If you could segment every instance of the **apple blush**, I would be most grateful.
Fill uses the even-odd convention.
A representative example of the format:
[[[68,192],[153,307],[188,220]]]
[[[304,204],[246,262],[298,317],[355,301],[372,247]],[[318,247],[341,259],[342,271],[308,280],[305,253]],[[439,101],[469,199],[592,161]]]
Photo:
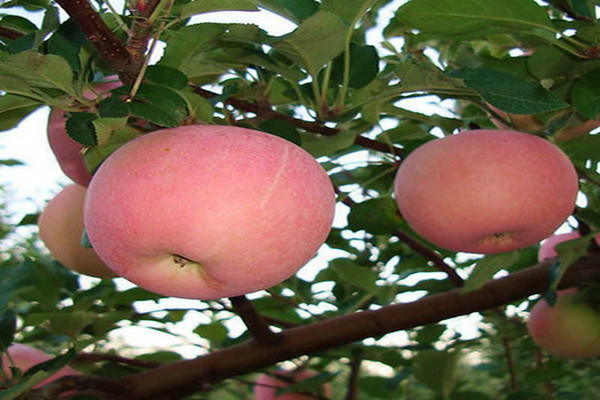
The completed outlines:
[[[473,253],[490,254],[511,251],[532,245],[551,235],[568,217],[573,211],[578,190],[578,177],[575,169],[567,156],[558,148],[548,141],[534,135],[510,130],[472,130],[430,141],[413,151],[402,163],[395,178],[395,198],[403,217],[410,226],[425,239],[438,246],[449,250]]]
[[[201,299],[211,299],[241,295],[271,287],[294,275],[316,252],[324,242],[331,228],[335,204],[335,194],[328,175],[310,154],[292,143],[270,134],[238,127],[193,125],[155,131],[132,140],[111,154],[96,171],[87,191],[84,210],[84,221],[89,239],[98,256],[117,274],[150,291],[167,296]]]

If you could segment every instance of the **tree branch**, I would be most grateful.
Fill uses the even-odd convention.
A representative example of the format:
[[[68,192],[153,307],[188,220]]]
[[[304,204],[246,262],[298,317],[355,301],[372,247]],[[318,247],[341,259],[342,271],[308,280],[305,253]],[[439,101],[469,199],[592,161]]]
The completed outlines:
[[[348,390],[345,397],[345,400],[359,400],[359,387],[358,382],[360,375],[360,371],[362,362],[362,358],[360,354],[355,354],[350,363],[350,375],[348,381]]]
[[[306,121],[281,113],[274,111],[268,104],[264,105],[259,103],[245,101],[234,97],[229,97],[221,101],[239,110],[253,113],[268,119],[277,119],[286,121],[295,126],[306,131],[320,134],[326,136],[334,136],[340,133],[340,129],[329,127],[318,121]],[[384,153],[390,153],[396,155],[400,155],[404,152],[401,149],[360,135],[356,137],[354,144]],[[219,97],[219,94],[207,90],[196,86],[194,89],[197,94],[208,99]]]
[[[279,343],[280,339],[279,335],[271,330],[266,322],[256,311],[252,304],[245,295],[230,298],[234,311],[238,314],[256,341],[266,345],[275,345]]]
[[[555,260],[550,260],[535,266],[512,274],[506,277],[490,281],[480,289],[464,293],[459,289],[427,297],[410,303],[390,305],[378,310],[368,310],[286,330],[280,334],[282,341],[281,346],[265,346],[254,340],[226,348],[195,359],[177,362],[124,378],[131,386],[132,392],[114,398],[131,400],[154,399],[159,395],[168,394],[183,397],[222,380],[260,369],[285,360],[396,331],[410,329],[478,311],[486,310],[520,300],[530,295],[545,291],[550,283],[550,267]],[[600,278],[600,254],[583,258],[567,270],[560,285],[560,289],[584,284]]]
[[[69,15],[78,25],[88,40],[97,50],[103,59],[112,70],[116,71],[123,82],[130,83],[134,81],[141,66],[139,59],[133,57],[124,43],[118,37],[117,38],[90,4],[88,0],[55,0]]]
[[[0,37],[6,38],[12,40],[17,39],[23,36],[22,33],[4,27],[0,27]]]

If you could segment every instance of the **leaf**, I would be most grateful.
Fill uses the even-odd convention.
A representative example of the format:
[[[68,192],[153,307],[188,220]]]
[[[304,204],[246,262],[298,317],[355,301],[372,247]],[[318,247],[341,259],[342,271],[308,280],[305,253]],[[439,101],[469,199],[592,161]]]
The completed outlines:
[[[515,251],[511,252],[488,255],[478,260],[473,270],[466,281],[464,286],[461,290],[462,293],[466,293],[480,288],[498,272],[503,269],[508,269],[519,260],[519,251]]]
[[[0,352],[2,352],[8,348],[14,340],[14,336],[16,332],[17,325],[17,321],[16,316],[13,310],[7,309],[0,317]]]
[[[306,68],[310,75],[316,77],[319,70],[327,63],[344,51],[347,29],[347,25],[337,16],[330,12],[320,11],[304,21],[295,31],[281,39],[273,43],[274,47],[296,62],[300,65]]]
[[[253,0],[194,0],[184,6],[179,17],[184,19],[199,14],[217,11],[260,11]]]
[[[257,3],[264,8],[291,20],[292,21],[298,23],[312,16],[319,9],[319,4],[314,0],[257,0]]]
[[[441,395],[446,400],[456,384],[457,378],[457,368],[460,357],[459,351],[447,351],[425,350],[419,352],[414,359],[413,372],[416,379],[420,382]]]
[[[463,79],[466,86],[476,91],[489,103],[503,111],[514,114],[536,114],[547,111],[555,110],[567,107],[569,105],[556,98],[549,92],[539,85],[535,85],[515,76],[498,71],[482,68],[470,69],[472,68],[459,68],[450,72],[449,75],[453,77]]]
[[[159,65],[152,65],[147,68],[145,78],[149,81],[158,84],[164,85],[176,90],[186,89],[189,85],[187,76],[181,71],[175,68]]]
[[[289,385],[288,385],[276,390],[277,398],[280,398],[291,397],[282,395],[286,393],[296,393],[319,394],[323,392],[323,385],[333,380],[339,373],[322,372],[318,374],[295,382]],[[307,397],[305,396],[299,395],[299,398]]]
[[[124,127],[126,128],[111,131],[109,138],[104,138],[100,145],[89,148],[84,154],[84,163],[88,171],[95,171],[106,158],[124,144],[137,137],[141,134],[138,131],[130,127]],[[98,123],[103,124],[101,117]],[[103,127],[99,127],[102,132]]]
[[[353,206],[348,217],[348,228],[354,231],[364,230],[375,235],[388,234],[392,234],[394,230],[399,229],[402,225],[402,220],[398,214],[398,210],[395,201],[388,197],[381,197],[364,201]]]
[[[600,117],[600,68],[596,68],[586,73],[577,80],[573,90],[573,99],[574,105],[579,112],[589,119],[594,119]]]
[[[358,384],[361,393],[363,393],[365,399],[383,399],[396,400],[402,398],[402,387],[398,385],[394,385],[394,379],[377,376],[364,376],[359,379]]]
[[[307,151],[316,158],[324,156],[330,156],[353,145],[358,134],[359,133],[348,130],[347,131],[343,131],[333,136],[318,136],[311,133],[301,133],[301,138],[302,148]]]
[[[320,10],[333,12],[349,24],[353,26],[367,11],[375,1],[373,0],[346,0],[342,1],[336,0],[323,0],[321,5]]]
[[[436,35],[453,35],[470,34],[492,27],[504,27],[527,32],[539,30],[546,31],[555,31],[545,9],[531,0],[411,0],[397,10],[395,17],[396,21],[409,28],[417,29],[422,33],[428,33]]]
[[[227,24],[204,23],[200,24],[189,25],[182,28],[172,37],[168,39],[164,54],[158,63],[158,65],[170,67],[180,70],[189,75],[189,67],[194,65],[192,61],[196,55],[207,49],[216,42],[220,35],[224,33],[227,28]]]
[[[24,162],[15,159],[0,159],[0,165],[5,166],[21,166],[26,164]]]
[[[52,88],[59,89],[70,94],[74,94],[72,83],[73,76],[71,68],[67,61],[63,58],[59,56],[50,54],[46,55],[32,51],[26,51],[21,53],[9,56],[0,61],[0,75],[4,74],[14,77],[30,86],[46,88]],[[1,86],[1,90],[10,91]]]
[[[572,160],[580,160],[584,162],[588,160],[596,161],[600,160],[600,135],[584,135],[577,138],[565,141],[556,142],[559,146]]]
[[[557,250],[559,261],[559,266],[556,278],[552,283],[551,288],[556,289],[562,277],[569,267],[582,257],[584,256],[588,249],[592,240],[596,234],[592,233],[580,238],[559,243],[555,247],[556,252]]]
[[[165,127],[176,127],[180,125],[181,119],[153,104],[137,102],[128,103],[128,110],[132,115],[160,126]]]
[[[112,96],[102,100],[98,105],[98,114],[103,118],[122,118],[128,116],[127,108],[127,104],[117,96]]]
[[[69,137],[78,142],[86,146],[95,146],[97,143],[96,133],[92,122],[98,117],[94,114],[82,112],[80,113],[73,113],[67,120],[65,124],[66,131]]]
[[[362,46],[351,44],[350,51],[350,58],[351,62],[350,67],[349,86],[357,89],[365,86],[375,79],[379,71],[379,56],[375,47],[366,45]],[[345,54],[340,54],[334,61],[331,79],[333,83],[341,84],[343,79],[343,75]]]
[[[20,96],[8,94],[6,94],[0,97],[0,131],[5,131],[13,128],[19,124],[23,119],[37,109],[43,105],[35,100]]]
[[[289,122],[281,119],[269,119],[260,122],[258,128],[262,131],[269,133],[287,140],[299,146],[301,145],[301,138],[299,133],[296,127]]]
[[[377,288],[376,281],[378,277],[377,273],[367,266],[358,264],[346,258],[340,258],[330,261],[329,268],[337,274],[339,281],[345,282],[357,288],[362,289],[368,292],[372,292]]]
[[[70,348],[68,351],[47,361],[38,364],[28,369],[24,376],[25,377],[30,377],[41,371],[54,373],[64,367],[68,364],[73,360],[74,360],[77,354],[74,348]]]
[[[226,327],[220,323],[216,322],[210,324],[202,325],[198,325],[193,332],[206,339],[214,346],[219,346],[227,337],[228,331]]]

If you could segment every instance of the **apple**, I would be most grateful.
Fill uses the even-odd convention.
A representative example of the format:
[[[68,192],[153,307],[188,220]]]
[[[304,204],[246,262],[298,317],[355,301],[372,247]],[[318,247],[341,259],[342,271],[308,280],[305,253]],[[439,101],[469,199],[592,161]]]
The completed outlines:
[[[287,382],[274,376],[266,374],[260,374],[255,383],[254,390],[254,396],[255,400],[315,400],[315,397],[310,395],[295,393],[286,393],[279,396],[276,395],[278,388],[283,388],[290,384],[290,381],[298,382],[316,375],[315,371],[303,370],[298,372],[284,371],[280,370],[275,372],[275,375],[281,376],[287,378]],[[331,388],[329,384],[325,384],[322,391],[327,397],[331,397]]]
[[[100,258],[119,275],[148,290],[162,295],[188,298],[211,299],[234,296],[268,288],[290,277],[313,256],[325,240],[331,228],[335,204],[335,196],[329,177],[313,157],[299,147],[279,137],[249,129],[226,126],[189,125],[151,132],[130,141],[110,155],[97,170],[87,191],[84,209],[84,220],[89,239]]]
[[[575,169],[567,156],[559,149],[548,141],[533,135],[509,130],[471,130],[431,141],[414,150],[402,163],[395,178],[395,198],[404,219],[417,233],[437,246],[455,251],[486,254],[499,253],[518,249],[532,245],[551,235],[567,218],[573,210],[578,190],[578,177]]]
[[[105,265],[96,254],[93,249],[83,247],[81,242],[83,233],[83,207],[86,189],[78,184],[70,184],[50,200],[43,210],[38,220],[39,236],[52,255],[67,268],[80,273],[101,278],[107,278],[116,276],[114,272]]]
[[[2,354],[2,369],[3,373],[0,377],[0,383],[6,378],[12,379],[12,375],[10,367],[18,367],[23,373],[32,367],[38,364],[49,360],[54,357],[36,348],[14,342],[8,349],[9,358],[6,354]],[[80,373],[67,365],[48,378],[36,385],[36,387],[40,387],[51,381],[64,376],[81,374]]]
[[[600,356],[600,311],[588,304],[577,298],[578,291],[575,287],[557,292],[557,300],[553,308],[543,299],[537,302],[533,307],[527,322],[527,329],[534,342],[541,348],[558,357],[572,359],[592,358]]]
[[[65,115],[65,111],[60,109],[52,109],[49,115],[47,130],[48,142],[64,174],[76,183],[83,186],[87,186],[91,179],[91,175],[85,166],[83,158],[83,145],[72,139],[66,132],[65,126],[66,120]],[[121,81],[115,80],[117,76],[109,76],[105,82],[98,83],[94,85],[94,91],[88,90],[83,90],[83,96],[87,99],[92,100],[102,96],[103,93],[122,85]]]

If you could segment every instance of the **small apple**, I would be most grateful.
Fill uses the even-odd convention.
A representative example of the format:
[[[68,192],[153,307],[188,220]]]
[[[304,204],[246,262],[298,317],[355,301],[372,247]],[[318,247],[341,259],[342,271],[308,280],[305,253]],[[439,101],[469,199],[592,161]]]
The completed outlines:
[[[549,236],[566,220],[573,210],[578,189],[578,177],[575,169],[567,156],[559,149],[548,141],[533,135],[509,130],[472,130],[428,142],[411,153],[402,163],[395,178],[395,198],[402,215],[410,226],[424,238],[441,247],[455,251],[487,254],[511,251],[532,245]]]
[[[539,347],[556,356],[569,359],[591,358],[600,356],[600,310],[596,309],[577,298],[577,288],[573,288],[559,291],[555,306],[551,306],[543,299],[538,301],[532,308],[527,324],[527,328],[533,340]]]
[[[289,385],[290,381],[297,382],[307,379],[316,375],[315,371],[304,370],[293,373],[289,371],[280,371],[275,371],[275,375],[287,378],[287,382],[272,375],[262,374],[256,380],[254,388],[254,396],[255,400],[315,400],[315,397],[306,394],[294,393],[286,393],[279,396],[276,395],[278,389]],[[329,384],[323,386],[322,392],[328,397],[331,397],[331,388]]]
[[[101,278],[107,278],[117,276],[98,257],[93,249],[83,247],[81,243],[83,231],[83,207],[86,189],[78,184],[71,184],[65,188],[52,199],[47,204],[40,215],[38,222],[39,230],[39,236],[53,256],[66,267],[80,273]]]
[[[312,257],[325,240],[331,227],[335,204],[335,196],[329,177],[312,156],[299,147],[281,138],[262,132],[238,127],[190,125],[148,133],[130,141],[110,155],[95,173],[87,192],[84,209],[84,220],[89,239],[100,258],[119,275],[150,291],[168,296],[203,299],[230,297],[268,288],[290,277]]]
[[[23,373],[32,367],[38,364],[49,360],[54,357],[42,351],[32,347],[14,342],[8,349],[9,358],[6,354],[2,354],[2,375],[0,375],[0,384],[5,378],[12,379],[11,367],[18,367]],[[64,376],[81,374],[69,366],[65,366],[50,377],[37,384],[36,387],[40,387],[51,381]]]
[[[65,127],[66,119],[64,110],[56,109],[52,109],[49,115],[47,130],[48,142],[57,160],[62,171],[72,180],[82,186],[87,186],[91,179],[91,175],[85,166],[83,159],[83,146],[67,135]],[[86,99],[92,100],[103,95],[103,93],[123,85],[120,81],[116,80],[116,76],[109,76],[107,81],[95,84],[94,91],[88,90],[84,90],[83,95]]]

